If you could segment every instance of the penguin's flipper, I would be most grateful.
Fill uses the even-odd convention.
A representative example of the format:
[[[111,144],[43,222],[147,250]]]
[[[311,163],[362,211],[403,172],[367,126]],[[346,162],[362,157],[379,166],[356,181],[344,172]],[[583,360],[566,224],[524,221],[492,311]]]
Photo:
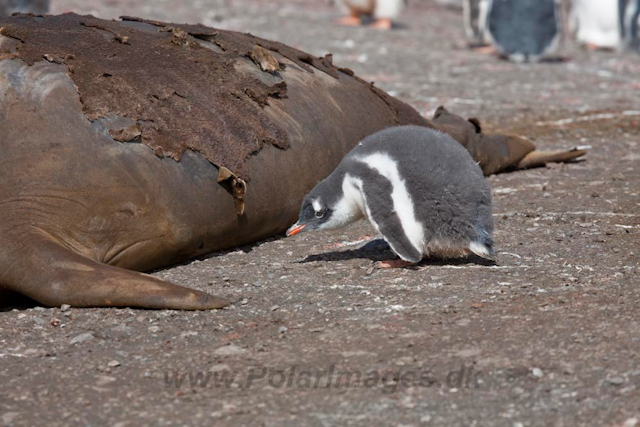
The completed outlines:
[[[403,260],[412,263],[416,263],[421,261],[423,257],[423,250],[415,246],[407,235],[400,218],[394,208],[394,201],[391,196],[394,189],[391,181],[379,174],[369,172],[366,181],[363,181],[360,188],[362,193],[366,211],[366,216],[390,246],[393,251]]]
[[[544,166],[548,163],[559,163],[574,160],[586,154],[586,150],[577,148],[570,150],[542,151],[533,151],[528,154],[517,164],[516,169],[525,169]]]

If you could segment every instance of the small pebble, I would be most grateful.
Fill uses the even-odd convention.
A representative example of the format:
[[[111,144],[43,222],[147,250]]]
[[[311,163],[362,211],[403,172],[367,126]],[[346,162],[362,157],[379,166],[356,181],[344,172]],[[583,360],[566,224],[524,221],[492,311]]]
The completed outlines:
[[[609,379],[608,378],[608,382],[613,385],[615,386],[619,386],[625,383],[625,379],[622,377],[613,377]]]
[[[282,334],[286,333],[288,330],[288,328],[284,326],[281,326],[278,330],[279,333]]]
[[[121,366],[121,364],[120,362],[116,360],[113,360],[109,362],[108,361],[107,366],[112,367],[117,367]]]
[[[245,353],[247,351],[242,348],[233,344],[229,344],[231,345],[224,346],[219,348],[214,351],[214,354],[219,355],[226,356],[233,355],[237,355]]]
[[[65,312],[69,310],[72,307],[68,304],[62,304],[60,308],[61,313],[62,312]]]
[[[432,417],[431,415],[425,415],[421,417],[420,420],[421,423],[429,423],[431,421]]]
[[[531,371],[532,376],[535,378],[542,378],[544,374],[542,370],[539,368],[533,368]]]
[[[87,332],[78,335],[75,337],[71,339],[70,343],[73,344],[77,344],[86,342],[90,341],[94,339],[94,335],[91,333]]]

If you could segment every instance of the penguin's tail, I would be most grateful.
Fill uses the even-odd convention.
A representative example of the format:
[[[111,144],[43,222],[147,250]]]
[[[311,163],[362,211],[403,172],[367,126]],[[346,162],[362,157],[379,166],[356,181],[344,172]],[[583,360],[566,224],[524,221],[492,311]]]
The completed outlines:
[[[493,247],[479,242],[474,241],[469,244],[469,250],[476,255],[485,259],[491,260],[491,261],[495,262],[497,261],[495,253]]]
[[[471,242],[468,247],[471,252],[478,256],[492,261],[497,263],[496,253],[494,249],[494,243],[492,238],[490,234],[484,230],[476,228],[478,235],[478,239]]]

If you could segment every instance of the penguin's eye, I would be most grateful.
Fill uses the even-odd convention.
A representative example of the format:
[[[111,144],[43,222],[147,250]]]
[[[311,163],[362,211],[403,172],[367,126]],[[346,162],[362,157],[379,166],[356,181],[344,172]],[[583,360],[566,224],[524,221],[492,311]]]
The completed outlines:
[[[316,218],[322,218],[324,216],[325,212],[325,210],[319,210],[321,211],[316,211],[315,214]]]

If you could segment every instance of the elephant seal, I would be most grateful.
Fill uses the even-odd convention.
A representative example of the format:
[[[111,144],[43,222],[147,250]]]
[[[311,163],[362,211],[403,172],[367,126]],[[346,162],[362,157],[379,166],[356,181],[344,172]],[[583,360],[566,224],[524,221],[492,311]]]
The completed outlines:
[[[433,121],[423,118],[413,109],[353,75],[352,71],[334,66],[330,54],[321,59],[286,46],[244,34],[190,25],[178,25],[128,18],[113,22],[86,16],[67,14],[58,16],[19,15],[0,20],[0,247],[0,288],[26,296],[46,306],[126,306],[174,309],[209,309],[222,307],[226,302],[211,295],[172,284],[142,273],[226,248],[253,242],[285,231],[296,218],[302,197],[320,180],[328,175],[359,140],[386,127],[413,124],[441,129],[465,146],[489,174],[517,165],[536,147],[520,137],[482,135],[479,127],[442,109]]]

